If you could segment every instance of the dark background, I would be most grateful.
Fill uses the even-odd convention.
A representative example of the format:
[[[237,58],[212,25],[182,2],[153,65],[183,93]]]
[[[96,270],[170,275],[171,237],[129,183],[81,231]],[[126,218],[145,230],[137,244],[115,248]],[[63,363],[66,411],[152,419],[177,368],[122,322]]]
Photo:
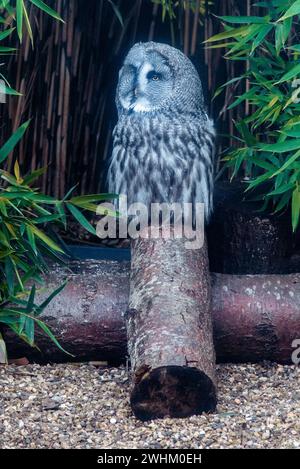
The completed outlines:
[[[233,64],[223,59],[224,50],[217,49],[205,50],[203,44],[205,39],[222,30],[221,22],[215,15],[247,14],[251,0],[236,0],[212,1],[202,0],[173,2],[176,6],[174,12],[176,16],[171,19],[168,14],[163,18],[161,5],[149,0],[113,0],[124,21],[122,26],[109,0],[53,0],[50,5],[61,13],[65,24],[56,21],[31,6],[30,14],[34,35],[34,49],[30,43],[29,37],[25,38],[17,54],[3,59],[11,86],[23,93],[23,98],[9,97],[7,105],[0,105],[0,142],[4,142],[21,123],[28,119],[32,119],[29,130],[8,164],[8,169],[12,168],[14,161],[17,157],[24,172],[43,166],[49,167],[41,182],[41,189],[50,194],[62,197],[72,187],[77,184],[77,193],[92,193],[105,191],[105,174],[111,150],[111,133],[116,121],[114,98],[119,69],[126,53],[135,42],[152,40],[172,44],[185,52],[194,63],[202,79],[209,112],[215,119],[219,135],[219,158],[222,150],[229,144],[224,134],[233,134],[233,119],[238,119],[244,110],[242,106],[226,113],[222,112],[225,103],[242,90],[238,88],[229,90],[211,103],[212,96],[219,85],[238,73],[243,64]],[[201,6],[202,10],[198,16],[196,6]],[[17,44],[16,35],[12,41]]]

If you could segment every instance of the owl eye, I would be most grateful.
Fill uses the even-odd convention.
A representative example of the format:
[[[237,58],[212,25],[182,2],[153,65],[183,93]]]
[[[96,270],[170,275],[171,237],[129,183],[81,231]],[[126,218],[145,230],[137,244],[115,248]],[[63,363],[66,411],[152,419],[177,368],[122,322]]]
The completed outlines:
[[[152,71],[153,72],[149,72],[147,76],[148,80],[159,81],[161,79],[161,75]]]

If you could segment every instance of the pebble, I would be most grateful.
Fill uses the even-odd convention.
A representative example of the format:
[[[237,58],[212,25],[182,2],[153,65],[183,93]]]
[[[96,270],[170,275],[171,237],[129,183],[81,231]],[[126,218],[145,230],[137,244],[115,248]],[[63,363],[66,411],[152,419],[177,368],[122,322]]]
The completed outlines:
[[[83,448],[125,449],[134,448],[149,449],[160,448],[164,449],[241,448],[300,448],[300,408],[299,403],[300,367],[265,363],[240,365],[221,365],[217,366],[218,384],[218,408],[214,414],[195,416],[184,419],[162,419],[142,423],[133,416],[129,403],[130,379],[125,367],[113,368],[101,368],[97,365],[62,364],[52,365],[0,366],[0,449],[23,449],[51,448],[56,449]]]

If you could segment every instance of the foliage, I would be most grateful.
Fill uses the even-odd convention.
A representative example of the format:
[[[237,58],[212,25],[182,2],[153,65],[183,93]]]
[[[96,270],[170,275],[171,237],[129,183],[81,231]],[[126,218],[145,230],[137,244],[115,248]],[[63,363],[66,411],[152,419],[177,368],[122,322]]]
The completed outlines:
[[[168,15],[170,20],[176,19],[176,11],[179,7],[183,6],[184,10],[188,7],[191,11],[195,13],[196,9],[200,8],[199,9],[199,13],[204,16],[206,12],[206,6],[213,4],[212,0],[189,0],[185,1],[175,0],[152,0],[152,2],[161,5],[162,9],[162,19],[164,20]]]
[[[225,159],[225,167],[231,168],[233,177],[237,176],[243,164],[249,179],[247,190],[255,188],[260,190],[260,198],[264,200],[263,210],[270,206],[276,214],[291,207],[293,230],[299,225],[300,211],[300,63],[299,23],[300,0],[270,0],[268,1],[259,1],[254,5],[261,14],[254,16],[232,16],[220,17],[224,24],[224,32],[216,35],[205,41],[212,47],[222,47],[226,49],[225,58],[245,65],[243,73],[237,77],[233,77],[218,90],[217,95],[226,87],[244,83],[244,92],[235,98],[228,109],[247,103],[245,116],[240,122],[235,122],[237,147],[231,148]]]
[[[82,226],[95,235],[95,230],[81,211],[85,210],[96,212],[98,202],[112,198],[112,195],[95,195],[71,197],[73,187],[62,201],[41,193],[33,185],[46,169],[37,169],[27,176],[22,176],[18,162],[15,161],[13,175],[1,168],[0,170],[0,323],[7,326],[30,345],[34,347],[34,333],[36,324],[61,348],[50,329],[39,317],[42,311],[57,294],[63,289],[64,285],[60,286],[41,304],[36,304],[35,298],[37,285],[42,283],[42,274],[47,271],[47,262],[51,259],[60,262],[64,262],[65,256],[59,241],[51,229],[53,223],[62,225],[66,228],[68,212],[72,215]],[[0,35],[0,40],[4,40],[16,29],[21,41],[25,23],[28,34],[32,35],[24,0],[16,0],[14,8],[10,0],[0,0],[0,22],[4,27]],[[23,136],[29,125],[29,121],[22,124],[0,149],[0,165],[7,159]],[[55,18],[61,20],[58,14],[40,0],[28,0],[33,4]],[[4,341],[0,333],[0,363],[6,361],[6,353]],[[19,94],[7,85],[3,91],[9,94]],[[1,46],[0,53],[10,53],[13,49]],[[16,28],[12,25],[16,22]]]

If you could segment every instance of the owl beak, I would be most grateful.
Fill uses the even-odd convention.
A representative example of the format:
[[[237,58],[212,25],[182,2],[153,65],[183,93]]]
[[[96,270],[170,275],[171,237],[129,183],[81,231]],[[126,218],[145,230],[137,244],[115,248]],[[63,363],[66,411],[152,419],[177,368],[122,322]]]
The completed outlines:
[[[138,87],[135,87],[133,93],[135,98],[137,98],[139,93],[139,91]]]

